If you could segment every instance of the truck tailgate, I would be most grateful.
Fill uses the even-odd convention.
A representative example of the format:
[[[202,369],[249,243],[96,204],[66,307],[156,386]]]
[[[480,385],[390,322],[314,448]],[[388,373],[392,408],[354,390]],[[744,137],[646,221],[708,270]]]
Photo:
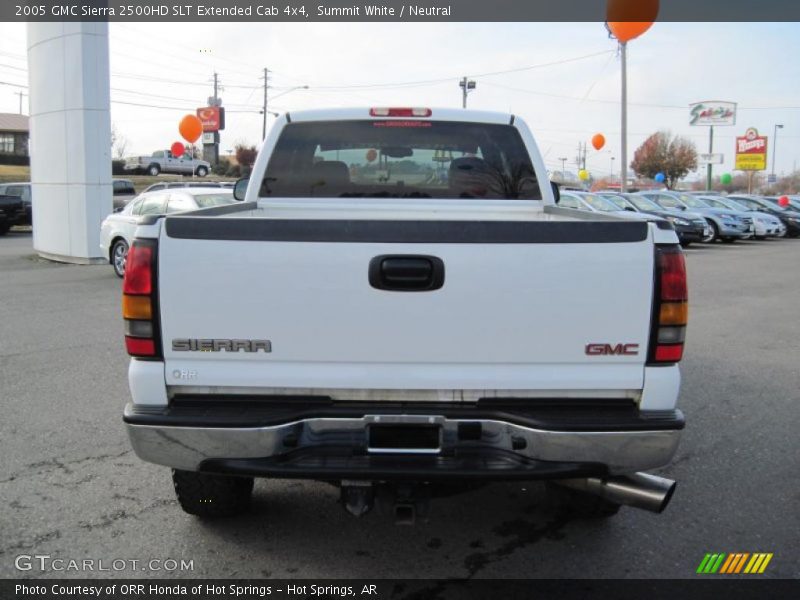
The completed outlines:
[[[159,241],[159,300],[166,380],[171,392],[218,393],[327,394],[349,400],[370,399],[468,400],[478,397],[550,396],[633,397],[642,389],[652,308],[653,244],[647,223],[574,221],[408,221],[181,217],[166,219]],[[433,257],[441,260],[445,274],[441,288],[429,291],[398,291],[375,288],[369,280],[370,263],[377,257]],[[230,352],[225,344],[237,340],[270,341],[270,352],[258,347]],[[588,351],[587,345],[614,349],[627,344],[628,354]]]

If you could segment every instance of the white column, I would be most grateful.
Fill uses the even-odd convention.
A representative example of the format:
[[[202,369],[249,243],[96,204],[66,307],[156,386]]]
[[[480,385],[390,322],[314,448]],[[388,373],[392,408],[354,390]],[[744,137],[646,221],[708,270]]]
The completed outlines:
[[[99,239],[101,221],[112,211],[109,62],[108,27],[106,23],[28,23],[28,58],[30,99],[30,142],[34,249],[43,257],[64,262],[85,263],[101,262],[109,257],[100,256]]]

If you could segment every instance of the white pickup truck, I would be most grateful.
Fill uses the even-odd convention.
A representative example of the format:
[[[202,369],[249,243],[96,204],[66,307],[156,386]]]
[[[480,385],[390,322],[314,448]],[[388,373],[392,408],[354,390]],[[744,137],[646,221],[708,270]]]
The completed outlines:
[[[249,180],[237,183],[238,204],[177,215],[146,217],[140,224],[127,261],[123,301],[132,400],[123,415],[134,450],[141,459],[172,468],[176,492],[183,510],[199,516],[229,515],[247,508],[255,477],[323,480],[340,486],[344,506],[355,515],[368,512],[376,498],[388,503],[399,520],[412,520],[438,483],[543,480],[564,507],[588,516],[610,516],[623,504],[660,512],[670,500],[676,482],[643,472],[668,464],[676,450],[685,419],[676,408],[687,313],[686,270],[676,234],[667,221],[639,221],[560,208],[532,134],[523,121],[508,114],[446,109],[375,108],[297,112],[280,117],[262,146]]]

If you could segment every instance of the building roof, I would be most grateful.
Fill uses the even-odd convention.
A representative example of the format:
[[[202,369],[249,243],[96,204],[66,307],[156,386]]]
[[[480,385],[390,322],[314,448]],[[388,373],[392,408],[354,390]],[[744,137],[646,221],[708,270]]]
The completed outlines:
[[[25,132],[29,132],[29,117],[25,115],[10,113],[0,113],[0,131]]]

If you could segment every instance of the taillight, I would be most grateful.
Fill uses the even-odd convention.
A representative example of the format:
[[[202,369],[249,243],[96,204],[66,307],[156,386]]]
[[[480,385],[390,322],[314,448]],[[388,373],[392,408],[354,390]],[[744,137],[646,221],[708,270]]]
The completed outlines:
[[[684,255],[678,245],[657,245],[655,259],[655,279],[654,300],[651,335],[649,350],[648,364],[671,364],[679,362],[682,358],[688,314],[688,300],[687,279]]]
[[[428,117],[432,116],[432,110],[429,108],[370,108],[370,116],[377,117]]]
[[[156,254],[157,246],[155,240],[135,240],[127,255],[123,284],[122,310],[125,323],[125,340],[127,352],[133,357],[159,359],[161,356],[156,319],[157,313],[155,305],[156,299]]]

